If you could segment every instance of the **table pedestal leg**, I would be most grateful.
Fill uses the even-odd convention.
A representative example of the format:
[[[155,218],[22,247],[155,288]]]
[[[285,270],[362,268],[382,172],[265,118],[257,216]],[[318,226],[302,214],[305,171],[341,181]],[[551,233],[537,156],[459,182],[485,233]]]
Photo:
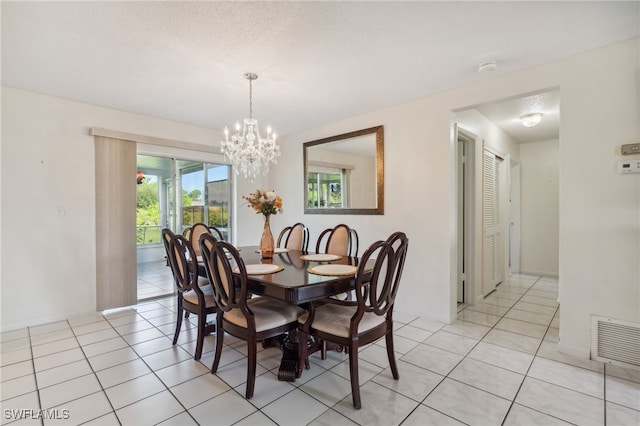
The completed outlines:
[[[264,348],[273,347],[277,347],[281,349],[283,353],[278,373],[278,380],[285,381],[294,382],[296,378],[301,376],[302,370],[306,367],[298,365],[298,346],[299,344],[297,331],[291,331],[288,334],[264,340],[262,344]],[[309,337],[307,342],[308,348],[308,356],[314,353],[321,350],[321,341],[313,337]],[[327,343],[327,351],[333,351],[340,352],[344,351],[344,347],[333,343]]]

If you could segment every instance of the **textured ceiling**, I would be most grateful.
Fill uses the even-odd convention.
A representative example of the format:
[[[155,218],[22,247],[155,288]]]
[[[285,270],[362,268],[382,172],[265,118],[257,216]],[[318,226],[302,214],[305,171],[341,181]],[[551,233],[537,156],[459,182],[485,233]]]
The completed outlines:
[[[560,92],[556,91],[546,91],[506,100],[502,100],[477,107],[478,111],[517,141],[521,143],[543,141],[559,139],[560,105]],[[530,113],[542,113],[543,117],[540,123],[534,127],[529,128],[522,125],[520,117]]]
[[[242,75],[249,70],[260,76],[253,86],[255,116],[263,127],[270,124],[283,135],[530,67],[639,35],[639,2],[184,2],[2,2],[2,81],[5,85],[94,104],[215,128],[223,128],[248,115],[248,83]],[[499,66],[491,73],[477,73],[477,65],[494,59]]]

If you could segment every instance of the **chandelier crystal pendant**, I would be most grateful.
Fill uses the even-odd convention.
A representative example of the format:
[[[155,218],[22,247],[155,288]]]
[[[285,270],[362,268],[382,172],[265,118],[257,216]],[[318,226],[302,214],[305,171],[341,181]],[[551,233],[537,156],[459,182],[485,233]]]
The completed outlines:
[[[252,82],[259,77],[253,73],[245,73],[243,77],[249,80],[249,118],[244,119],[242,129],[238,122],[235,126],[235,132],[230,133],[226,126],[224,132],[225,137],[221,144],[221,151],[230,161],[238,175],[242,173],[251,183],[261,171],[264,176],[268,173],[270,162],[277,164],[277,159],[280,155],[280,148],[276,143],[276,133],[272,131],[271,127],[267,127],[266,138],[261,137],[257,120],[253,118],[252,109]]]

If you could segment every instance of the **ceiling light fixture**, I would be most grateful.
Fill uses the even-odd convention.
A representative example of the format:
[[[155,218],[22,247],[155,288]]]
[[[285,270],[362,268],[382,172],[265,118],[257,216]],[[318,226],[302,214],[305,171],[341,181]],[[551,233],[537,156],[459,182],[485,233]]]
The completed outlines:
[[[541,120],[543,115],[542,113],[531,113],[521,116],[520,118],[522,125],[526,127],[533,127],[540,123]]]
[[[252,81],[259,77],[253,73],[245,73],[243,77],[249,80],[249,118],[245,118],[243,123],[242,130],[238,121],[235,126],[235,132],[230,135],[227,126],[224,130],[225,139],[221,143],[221,151],[227,157],[235,168],[236,174],[242,173],[251,183],[261,171],[265,176],[268,172],[270,162],[277,163],[276,159],[280,154],[280,149],[276,142],[276,133],[272,131],[271,127],[267,128],[266,138],[262,138],[260,134],[257,120],[253,118],[252,111]]]
[[[478,67],[478,72],[482,73],[483,72],[489,72],[494,71],[497,67],[497,65],[495,61],[491,61],[480,64]]]

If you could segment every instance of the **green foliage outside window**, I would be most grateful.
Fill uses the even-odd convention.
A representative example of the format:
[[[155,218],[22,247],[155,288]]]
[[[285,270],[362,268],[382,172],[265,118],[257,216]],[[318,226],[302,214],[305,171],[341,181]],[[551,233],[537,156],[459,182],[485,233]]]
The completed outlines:
[[[161,227],[160,210],[157,181],[147,179],[137,186],[137,232],[136,236],[137,244],[161,244]],[[201,203],[203,194],[201,190],[196,189],[189,192],[182,190],[182,224],[186,227],[198,223],[204,223],[221,228],[227,228],[229,221],[229,207],[227,203],[214,201],[207,207],[208,220],[205,221],[205,205],[194,205],[194,201]]]

